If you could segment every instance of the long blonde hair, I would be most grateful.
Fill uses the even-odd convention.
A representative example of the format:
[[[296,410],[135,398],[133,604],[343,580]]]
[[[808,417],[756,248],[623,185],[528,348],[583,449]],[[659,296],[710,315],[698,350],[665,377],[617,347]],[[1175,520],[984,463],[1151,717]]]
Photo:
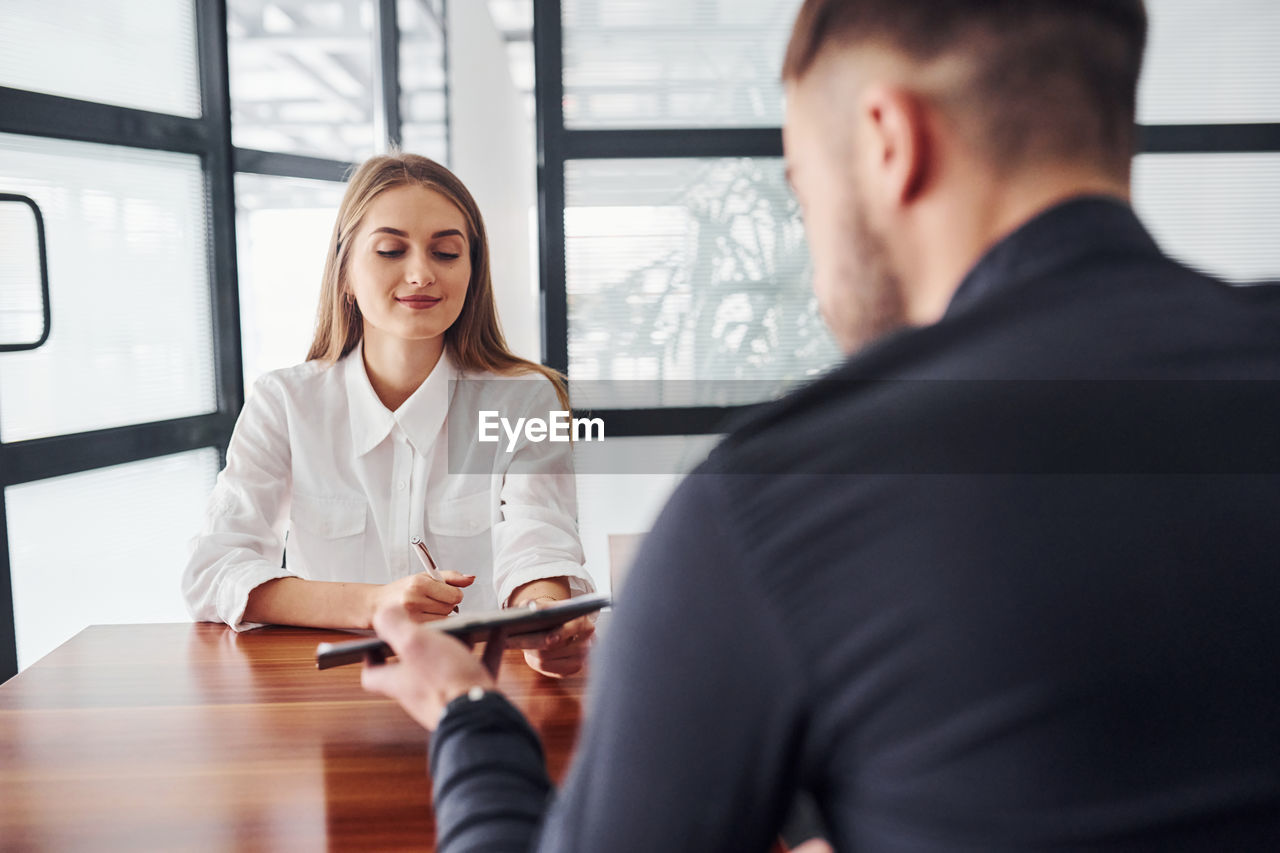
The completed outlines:
[[[323,275],[314,337],[306,359],[334,363],[348,354],[363,338],[363,321],[358,305],[347,299],[345,283],[352,240],[374,198],[387,189],[412,184],[441,193],[458,207],[467,223],[471,276],[459,318],[445,331],[445,343],[455,364],[462,370],[510,375],[537,372],[553,383],[562,407],[570,409],[565,378],[557,371],[514,355],[509,349],[498,321],[490,271],[489,249],[483,219],[473,197],[460,180],[445,167],[423,156],[400,152],[371,157],[358,167],[349,179],[330,240]]]

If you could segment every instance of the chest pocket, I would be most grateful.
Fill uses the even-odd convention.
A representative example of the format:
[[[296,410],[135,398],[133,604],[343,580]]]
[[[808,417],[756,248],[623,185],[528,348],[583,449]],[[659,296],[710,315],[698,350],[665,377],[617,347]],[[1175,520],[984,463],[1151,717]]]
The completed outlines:
[[[367,505],[363,500],[355,501],[343,499],[318,499],[295,494],[292,502],[291,513],[291,524],[301,532],[326,539],[336,539],[363,534],[367,519]]]
[[[303,577],[317,580],[364,581],[365,534],[368,511],[366,501],[359,500],[314,498],[294,493],[290,514],[290,535],[287,543],[286,556],[288,568]]]
[[[467,537],[487,532],[493,524],[491,512],[491,495],[486,491],[463,497],[428,505],[427,514],[427,525],[432,532],[440,536]]]

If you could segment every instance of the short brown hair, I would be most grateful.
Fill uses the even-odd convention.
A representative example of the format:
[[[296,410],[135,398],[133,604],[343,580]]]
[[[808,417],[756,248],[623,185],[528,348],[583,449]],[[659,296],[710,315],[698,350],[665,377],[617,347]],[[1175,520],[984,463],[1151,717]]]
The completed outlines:
[[[1093,159],[1127,173],[1133,151],[1137,85],[1146,40],[1147,20],[1142,0],[806,0],[798,15],[784,61],[782,79],[795,82],[807,75],[827,47],[876,44],[901,52],[911,60],[925,62],[962,52],[975,63],[975,76],[956,102],[957,110],[976,119],[981,142],[993,163],[1022,164],[1039,155]]]
[[[346,276],[351,243],[373,199],[390,188],[408,185],[420,186],[444,195],[460,210],[466,222],[471,272],[463,307],[456,321],[445,331],[445,342],[456,365],[463,370],[504,374],[540,373],[552,382],[563,407],[569,409],[567,390],[563,376],[551,369],[518,357],[509,351],[498,320],[490,270],[489,248],[483,219],[474,198],[462,182],[448,168],[423,156],[395,151],[369,158],[350,176],[331,236],[323,275],[315,332],[307,359],[333,363],[353,350],[363,336],[363,322],[358,305],[347,299]]]

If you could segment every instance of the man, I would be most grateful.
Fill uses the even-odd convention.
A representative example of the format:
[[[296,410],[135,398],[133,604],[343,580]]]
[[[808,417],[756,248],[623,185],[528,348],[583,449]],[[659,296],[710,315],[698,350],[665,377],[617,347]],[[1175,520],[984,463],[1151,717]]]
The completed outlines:
[[[811,794],[838,851],[1280,850],[1280,490],[1274,381],[1280,378],[1280,302],[1274,288],[1230,288],[1166,260],[1128,207],[1128,178],[1145,19],[1140,0],[808,0],[800,11],[786,58],[785,159],[806,219],[820,307],[851,360],[736,431],[676,493],[646,541],[594,665],[592,704],[568,781],[549,807],[536,737],[462,646],[385,616],[376,625],[403,662],[365,670],[365,686],[392,696],[435,733],[431,753],[441,850],[764,851],[798,791]]]

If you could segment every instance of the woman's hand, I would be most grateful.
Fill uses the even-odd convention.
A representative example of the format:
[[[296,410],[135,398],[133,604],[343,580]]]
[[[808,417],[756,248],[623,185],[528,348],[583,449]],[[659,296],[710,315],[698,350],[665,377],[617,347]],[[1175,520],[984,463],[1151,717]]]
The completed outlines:
[[[589,614],[573,620],[547,633],[507,639],[508,647],[523,649],[527,664],[534,670],[546,676],[559,678],[579,672],[584,666],[595,631],[595,614]],[[565,599],[541,596],[524,602],[522,606],[534,605],[539,608],[553,605]]]
[[[387,607],[396,607],[404,611],[412,621],[421,622],[439,619],[451,614],[464,597],[460,589],[471,585],[476,579],[474,575],[465,575],[452,571],[442,571],[444,582],[436,581],[424,572],[408,576],[388,584],[371,587],[367,610],[369,621],[372,626],[374,614]]]
[[[375,665],[366,665],[361,676],[363,688],[395,699],[407,713],[429,730],[435,729],[444,710],[450,701],[476,687],[492,691],[496,686],[489,673],[461,642],[441,632],[422,628],[401,607],[389,606],[376,613],[372,622],[377,634],[392,647],[399,661]]]

